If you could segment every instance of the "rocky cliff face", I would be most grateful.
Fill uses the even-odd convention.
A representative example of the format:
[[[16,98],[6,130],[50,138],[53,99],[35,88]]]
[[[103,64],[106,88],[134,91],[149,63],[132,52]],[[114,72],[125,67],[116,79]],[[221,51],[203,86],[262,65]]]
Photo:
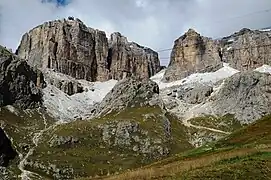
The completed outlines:
[[[13,159],[14,159],[17,154],[15,150],[14,151],[11,145],[11,142],[10,141],[3,130],[0,127],[0,166],[2,166],[4,167],[8,166],[9,161]]]
[[[265,64],[271,65],[271,31],[257,31],[259,30],[254,31],[247,29],[242,29],[242,30],[230,36],[226,37],[221,40],[222,54],[223,61],[228,62],[230,66],[241,71],[245,71],[254,69],[259,67]]]
[[[135,75],[148,77],[160,70],[160,66],[157,53],[147,48],[142,47],[134,43],[129,43],[126,38],[117,33],[112,34],[109,42],[104,31],[95,30],[86,26],[79,19],[73,20],[74,19],[64,20],[66,19],[48,22],[33,29],[22,37],[21,43],[16,53],[22,58],[27,59],[29,64],[43,69],[50,68],[62,73],[69,75],[77,79],[84,79],[90,81],[104,81],[113,78],[118,80],[128,75]]]
[[[135,43],[131,43],[127,41],[127,38],[123,36],[119,33],[113,33],[109,41],[109,46],[108,65],[110,70],[110,74],[112,78],[117,80],[133,75],[143,78],[152,76],[160,70],[160,65],[157,53],[152,50],[148,48],[143,47]]]
[[[236,119],[240,120],[243,123],[250,123],[257,120],[266,115],[271,113],[270,107],[271,105],[271,75],[266,73],[252,72],[245,72],[241,73],[238,73],[227,79],[226,79],[221,88],[211,100],[211,106],[212,112],[219,115],[234,114]]]
[[[169,66],[165,74],[164,79],[166,81],[172,81],[181,79],[195,72],[207,72],[216,70],[221,67],[222,62],[229,63],[231,67],[243,71],[251,70],[261,66],[264,64],[271,65],[271,31],[263,31],[244,29],[227,37],[225,37],[219,40],[215,40],[201,36],[195,31],[190,29],[190,30],[178,39],[176,40],[171,54],[171,58]]]
[[[36,107],[42,105],[42,94],[40,88],[44,87],[44,81],[43,76],[41,72],[37,70],[33,70],[25,61],[21,60],[10,52],[4,48],[0,46],[0,106],[11,105],[13,104],[23,109]]]
[[[222,63],[221,59],[219,55],[219,42],[213,40],[202,36],[190,28],[189,31],[175,41],[173,49],[171,53],[171,58],[169,66],[164,76],[164,81],[173,81],[181,79],[186,77],[196,72],[207,72],[214,71],[222,67]]]

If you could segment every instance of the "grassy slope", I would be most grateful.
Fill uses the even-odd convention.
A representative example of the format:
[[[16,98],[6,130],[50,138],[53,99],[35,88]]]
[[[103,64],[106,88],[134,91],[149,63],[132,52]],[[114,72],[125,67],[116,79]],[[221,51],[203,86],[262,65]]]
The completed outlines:
[[[0,122],[2,127],[6,133],[11,139],[13,144],[16,151],[21,153],[25,155],[28,152],[29,148],[33,147],[34,145],[32,141],[33,134],[45,128],[43,116],[35,110],[24,111],[20,111],[16,110],[16,113],[11,113],[8,109],[4,108],[0,108]],[[17,165],[19,162],[19,158],[17,155],[17,158],[11,163],[10,170],[16,174],[14,175],[18,175],[21,173],[19,169],[18,170]],[[47,120],[48,125],[53,124],[53,119],[46,115],[44,116]]]
[[[166,115],[171,122],[171,140],[166,140],[165,135],[163,119],[163,113],[159,107],[145,107],[141,108],[130,108],[118,114],[111,114],[101,118],[88,121],[78,121],[57,126],[54,130],[50,131],[45,135],[41,144],[30,158],[32,160],[46,165],[51,164],[55,164],[59,168],[73,168],[75,177],[86,176],[96,176],[110,174],[133,168],[137,168],[150,163],[163,157],[144,156],[143,154],[132,151],[133,144],[128,147],[121,147],[109,145],[103,141],[101,130],[97,127],[109,124],[114,124],[125,121],[132,122],[137,122],[139,125],[139,129],[148,133],[144,135],[141,133],[137,134],[141,139],[154,138],[163,140],[163,146],[170,148],[170,154],[174,154],[192,148],[192,146],[188,143],[185,130],[182,124],[172,116],[168,114]],[[80,143],[69,146],[50,147],[48,142],[53,135],[62,136],[71,136],[79,139]],[[150,115],[147,119],[144,115]]]
[[[218,117],[211,116],[199,117],[188,120],[194,125],[202,126],[210,128],[212,128],[220,130],[227,132],[232,132],[236,130],[241,128],[242,126],[239,121],[236,120],[233,115],[225,115],[225,116],[217,118]]]
[[[121,174],[122,175],[105,177],[99,179],[121,180],[160,179],[166,179],[170,180],[181,179],[226,179],[270,179],[271,175],[271,116],[267,116],[253,124],[236,131],[229,136],[217,142],[206,145],[200,148],[176,155],[167,159],[160,161],[143,168]]]

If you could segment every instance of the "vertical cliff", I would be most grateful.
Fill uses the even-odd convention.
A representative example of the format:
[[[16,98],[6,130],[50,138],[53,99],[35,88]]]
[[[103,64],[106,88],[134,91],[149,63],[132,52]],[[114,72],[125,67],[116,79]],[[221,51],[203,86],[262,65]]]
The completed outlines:
[[[164,80],[167,81],[172,81],[181,79],[193,73],[214,71],[221,67],[223,62],[228,63],[232,67],[241,71],[246,71],[255,69],[265,64],[267,65],[271,65],[271,32],[267,31],[251,30],[245,28],[225,38],[215,40],[202,36],[193,30],[191,29],[182,36],[176,40],[172,52],[169,66],[165,73]]]
[[[178,80],[197,72],[207,72],[214,71],[221,67],[222,63],[219,52],[220,49],[219,42],[213,40],[202,36],[192,29],[189,29],[186,33],[175,41],[173,49],[171,53],[171,57],[169,66],[165,73],[164,78],[165,81],[171,81]]]
[[[71,76],[77,79],[84,79],[90,81],[104,81],[113,78],[118,80],[130,75],[149,77],[161,69],[157,53],[147,48],[139,46],[135,43],[131,43],[119,33],[113,33],[109,41],[106,36],[106,35],[103,31],[95,30],[86,26],[85,24],[78,19],[71,19],[63,20],[59,20],[47,22],[31,30],[23,36],[19,47],[17,53],[21,58],[28,59],[28,63],[33,66],[43,69],[49,68],[61,73]]]

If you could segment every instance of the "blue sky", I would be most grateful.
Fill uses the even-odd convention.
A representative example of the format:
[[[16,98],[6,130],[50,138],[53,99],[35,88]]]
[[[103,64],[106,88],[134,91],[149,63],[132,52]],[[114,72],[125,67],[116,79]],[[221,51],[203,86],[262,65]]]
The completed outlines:
[[[73,16],[80,19],[90,27],[105,31],[108,37],[113,32],[120,32],[127,37],[129,41],[133,41],[156,50],[172,48],[175,39],[182,35],[186,31],[190,28],[194,28],[203,35],[215,38],[228,35],[245,27],[254,29],[271,26],[271,11],[263,13],[252,14],[255,12],[271,8],[271,0],[0,0],[0,44],[12,49],[16,50],[22,35],[34,27],[43,23],[46,21],[65,18],[69,16]],[[170,58],[170,51],[160,53],[162,64],[166,65]],[[248,15],[240,18],[232,18],[244,15]]]
[[[45,2],[49,2],[56,3],[56,5],[64,6],[70,3],[71,0],[42,0],[43,4]]]

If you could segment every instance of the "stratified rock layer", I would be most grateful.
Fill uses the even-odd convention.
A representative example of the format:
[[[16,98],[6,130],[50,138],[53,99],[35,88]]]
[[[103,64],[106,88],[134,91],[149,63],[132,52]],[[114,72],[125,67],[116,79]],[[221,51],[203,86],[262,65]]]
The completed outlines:
[[[266,64],[271,65],[271,31],[260,31],[256,30],[254,31],[247,29],[243,29],[236,33],[227,37],[217,40],[201,36],[191,28],[188,32],[176,40],[171,54],[171,58],[169,66],[164,75],[164,81],[175,81],[186,77],[197,72],[207,72],[214,71],[221,67],[223,62],[229,63],[230,66],[241,71],[246,71],[254,69]]]
[[[219,42],[213,40],[202,36],[190,28],[189,31],[175,41],[173,49],[171,53],[171,58],[169,66],[165,73],[164,78],[165,81],[173,81],[181,79],[186,77],[196,72],[207,72],[214,71],[222,67],[222,62],[218,52],[219,52]]]
[[[78,19],[75,20],[71,19],[67,20],[59,20],[47,22],[33,29],[22,37],[21,43],[17,51],[17,53],[21,58],[28,59],[28,63],[33,66],[43,69],[50,68],[56,71],[73,77],[77,79],[84,79],[90,81],[104,81],[113,78],[118,80],[124,77],[132,75],[143,77],[150,77],[160,70],[160,65],[157,53],[147,48],[142,47],[135,43],[129,43],[126,38],[119,33],[113,33],[109,41],[106,36],[105,32],[93,29],[86,26]]]

